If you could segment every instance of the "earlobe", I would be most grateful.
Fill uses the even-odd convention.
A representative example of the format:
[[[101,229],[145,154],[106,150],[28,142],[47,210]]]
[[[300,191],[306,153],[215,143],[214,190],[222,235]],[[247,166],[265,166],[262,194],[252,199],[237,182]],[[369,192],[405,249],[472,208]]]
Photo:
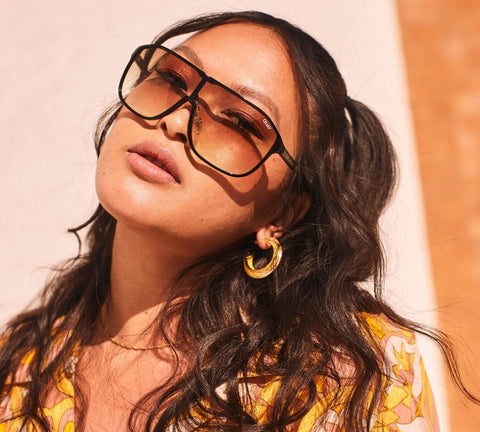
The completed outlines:
[[[271,247],[267,242],[267,240],[273,237],[277,239],[281,237],[281,231],[274,225],[268,225],[270,226],[263,227],[258,230],[256,234],[256,242],[259,247],[264,250],[265,250]]]
[[[267,242],[268,239],[273,237],[279,240],[281,236],[289,227],[294,225],[303,218],[310,208],[311,206],[311,201],[308,193],[305,192],[297,195],[285,206],[283,213],[274,221],[269,225],[259,229],[256,234],[256,243],[260,248],[266,250],[271,246]]]

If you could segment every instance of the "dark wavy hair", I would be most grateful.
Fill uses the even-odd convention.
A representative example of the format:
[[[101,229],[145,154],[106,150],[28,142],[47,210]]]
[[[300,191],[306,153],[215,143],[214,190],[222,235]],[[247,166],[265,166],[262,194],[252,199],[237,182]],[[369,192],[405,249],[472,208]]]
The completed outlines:
[[[143,397],[130,413],[129,430],[162,431],[181,422],[196,430],[249,431],[282,431],[305,415],[316,401],[315,378],[322,377],[341,394],[341,372],[334,367],[333,358],[338,349],[349,358],[355,370],[344,414],[346,431],[368,430],[369,419],[385,385],[384,372],[388,360],[369,333],[364,314],[383,314],[398,325],[427,335],[439,344],[455,380],[466,395],[479,402],[463,387],[449,341],[442,333],[425,328],[396,314],[382,298],[383,252],[379,237],[378,220],[395,186],[396,162],[391,143],[376,115],[363,104],[348,97],[345,85],[333,59],[317,41],[290,23],[257,11],[207,15],[179,23],[156,38],[155,42],[162,43],[175,36],[204,31],[228,22],[252,23],[268,28],[282,39],[290,57],[301,104],[298,165],[284,186],[275,214],[288,211],[294,196],[307,191],[312,204],[305,216],[281,236],[284,257],[273,275],[261,280],[250,279],[242,270],[242,259],[252,247],[253,237],[246,238],[227,251],[193,266],[179,276],[168,303],[156,322],[157,330],[166,338],[165,325],[174,316],[179,319],[179,338],[190,343],[189,354],[194,359],[187,370]],[[35,353],[31,366],[31,381],[22,384],[28,389],[22,413],[25,425],[32,420],[41,430],[48,431],[48,423],[39,408],[54,380],[54,372],[64,367],[73,350],[92,341],[102,306],[108,297],[112,245],[116,221],[100,205],[88,222],[70,231],[76,234],[87,226],[87,249],[58,270],[44,289],[40,306],[21,314],[10,321],[0,356],[0,387],[7,391],[15,382],[9,380],[25,355],[33,349]],[[261,375],[279,377],[280,381],[269,417],[261,424],[246,410],[239,391],[239,379],[248,382],[248,372],[252,370]],[[99,121],[96,136],[96,150],[100,152],[106,133],[118,114],[120,106],[116,104]],[[56,334],[69,334],[60,350],[48,361]],[[87,401],[77,388],[81,409],[77,427],[82,430]],[[182,281],[193,272],[196,280],[195,289],[184,298],[186,287]],[[226,390],[222,398],[216,392],[220,385]],[[303,395],[304,403],[298,403],[298,394]],[[374,290],[363,288],[368,281]],[[149,412],[146,420],[140,415]]]

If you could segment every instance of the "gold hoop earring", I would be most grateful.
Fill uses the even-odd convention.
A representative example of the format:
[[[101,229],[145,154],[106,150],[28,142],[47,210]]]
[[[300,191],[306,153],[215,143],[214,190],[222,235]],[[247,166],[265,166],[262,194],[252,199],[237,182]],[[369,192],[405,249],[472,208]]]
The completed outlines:
[[[272,237],[265,241],[272,247],[273,251],[272,257],[270,261],[262,268],[256,269],[253,264],[253,256],[254,255],[250,254],[246,256],[243,263],[245,272],[251,277],[257,279],[261,279],[266,277],[272,273],[278,266],[281,260],[283,251],[281,245],[277,239]]]

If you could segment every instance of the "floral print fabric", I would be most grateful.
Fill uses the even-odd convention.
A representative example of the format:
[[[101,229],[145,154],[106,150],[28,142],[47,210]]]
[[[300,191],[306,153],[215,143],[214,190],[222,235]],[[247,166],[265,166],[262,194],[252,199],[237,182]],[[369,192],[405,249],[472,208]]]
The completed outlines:
[[[413,333],[395,325],[380,315],[365,315],[372,336],[377,340],[389,361],[388,367],[385,371],[386,385],[379,404],[375,407],[368,429],[369,432],[438,432],[439,428],[431,389],[422,358],[418,350]],[[300,432],[348,432],[344,424],[344,413],[345,403],[352,389],[348,384],[348,376],[353,374],[354,369],[339,352],[339,361],[335,364],[342,375],[343,386],[339,394],[327,385],[323,376],[316,381],[317,400],[308,413],[288,430]],[[260,422],[264,422],[269,416],[272,401],[279,386],[279,380],[275,378],[257,377],[256,381],[249,381],[248,394],[244,389],[244,399],[252,401],[246,404],[247,410]],[[307,399],[298,395],[299,403]]]
[[[422,359],[416,345],[414,333],[394,325],[383,317],[376,315],[367,315],[366,318],[372,334],[380,343],[390,362],[386,374],[389,378],[380,402],[375,409],[368,431],[373,432],[439,432],[431,390]],[[49,420],[52,432],[74,432],[75,427],[73,378],[77,356],[73,355],[64,371],[58,374],[55,389],[51,392],[43,409],[44,413]],[[307,414],[289,430],[301,432],[347,432],[343,425],[344,404],[340,401],[331,406],[332,395],[326,389],[322,378],[317,381],[317,401]],[[265,379],[252,377],[248,385],[249,397],[245,399],[245,409],[260,422],[268,417],[270,406],[279,385],[278,379]],[[25,389],[20,385],[14,386],[9,394],[0,396],[0,419],[14,418],[13,420],[0,420],[0,432],[33,432],[36,428],[31,424],[24,426],[21,418],[15,419],[15,414],[19,413],[25,394]],[[33,356],[32,352],[23,359],[21,368],[16,372],[15,383],[28,380],[28,366]],[[350,389],[347,383],[342,391],[346,398]],[[240,388],[245,388],[244,383]]]

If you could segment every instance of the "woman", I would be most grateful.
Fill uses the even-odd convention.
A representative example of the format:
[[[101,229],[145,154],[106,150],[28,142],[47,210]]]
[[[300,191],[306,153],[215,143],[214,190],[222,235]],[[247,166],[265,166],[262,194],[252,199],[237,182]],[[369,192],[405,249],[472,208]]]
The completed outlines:
[[[383,258],[378,232],[378,219],[393,189],[396,163],[391,145],[376,116],[359,102],[350,99],[333,59],[315,40],[291,24],[258,12],[212,14],[180,23],[134,53],[120,81],[120,103],[108,111],[99,124],[97,139],[98,161],[96,183],[100,206],[89,221],[72,232],[88,227],[87,251],[69,262],[46,287],[42,305],[13,319],[6,330],[0,355],[0,431],[37,430],[73,431],[124,430],[324,431],[437,430],[435,410],[424,368],[416,347],[413,329],[429,334],[451,353],[440,334],[429,332],[393,312],[381,298]],[[183,42],[166,48],[171,38],[185,34]],[[361,287],[370,280],[375,288],[374,296]]]

